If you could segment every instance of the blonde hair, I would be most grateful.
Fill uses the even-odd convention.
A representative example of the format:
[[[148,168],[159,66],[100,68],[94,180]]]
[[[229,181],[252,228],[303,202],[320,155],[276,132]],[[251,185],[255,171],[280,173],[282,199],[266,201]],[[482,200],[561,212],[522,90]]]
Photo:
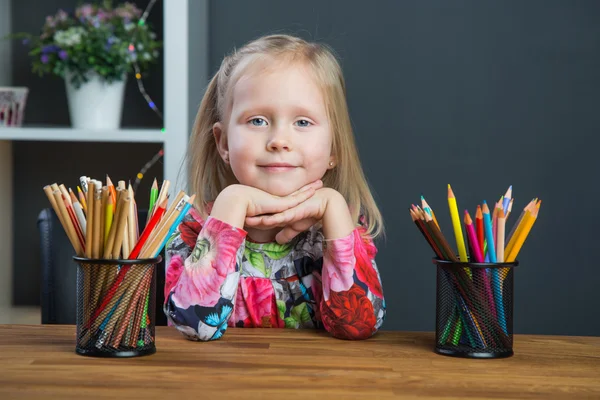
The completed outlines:
[[[360,216],[365,217],[363,222],[367,227],[366,234],[374,238],[383,232],[383,223],[381,214],[372,195],[361,167],[350,120],[346,99],[346,89],[342,70],[332,51],[325,45],[308,42],[296,37],[285,35],[270,35],[255,40],[225,57],[219,69],[209,83],[196,117],[188,148],[188,164],[192,193],[196,193],[196,206],[203,218],[207,217],[207,203],[215,200],[218,194],[228,185],[238,183],[230,168],[220,157],[212,131],[215,122],[224,121],[232,102],[232,89],[248,67],[258,60],[263,60],[267,58],[292,62],[303,62],[310,67],[318,84],[322,89],[332,133],[332,153],[336,161],[336,167],[327,171],[322,179],[325,186],[336,190],[343,195],[349,206],[353,220],[358,223]]]

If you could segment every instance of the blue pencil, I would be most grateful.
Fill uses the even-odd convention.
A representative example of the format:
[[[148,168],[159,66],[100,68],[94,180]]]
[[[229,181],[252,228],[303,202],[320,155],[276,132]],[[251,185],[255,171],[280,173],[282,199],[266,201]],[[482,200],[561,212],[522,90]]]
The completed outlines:
[[[503,305],[502,292],[500,281],[499,272],[497,268],[491,268],[493,283],[494,298],[496,305],[496,309],[500,325],[506,334],[506,322]],[[483,213],[484,225],[488,246],[487,247],[490,262],[495,263],[497,262],[495,247],[489,208],[486,202],[484,200],[482,209]]]
[[[157,257],[158,255],[166,244],[168,240],[172,235],[175,230],[179,225],[185,216],[188,212],[192,205],[192,200],[191,198],[187,200],[185,198],[181,201],[185,203],[182,210],[179,215],[171,226],[168,232],[163,241],[159,247],[157,251],[152,257]]]
[[[512,186],[511,184],[503,197],[503,210],[506,215],[508,208],[510,201],[512,197]]]

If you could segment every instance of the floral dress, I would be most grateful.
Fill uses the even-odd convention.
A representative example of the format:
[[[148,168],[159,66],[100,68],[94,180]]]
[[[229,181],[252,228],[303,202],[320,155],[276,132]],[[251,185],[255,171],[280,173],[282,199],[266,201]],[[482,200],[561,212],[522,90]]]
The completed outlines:
[[[204,222],[196,209],[192,208],[167,243],[164,311],[170,324],[175,326],[187,339],[206,341],[220,338],[229,326],[241,327],[306,328],[325,328],[332,336],[343,339],[365,339],[374,334],[382,325],[386,312],[380,276],[374,258],[377,251],[372,241],[362,236],[364,228],[360,225],[345,238],[325,241],[321,230],[314,228],[299,235],[289,243],[281,245],[275,242],[261,244],[250,241],[245,231],[210,216]]]

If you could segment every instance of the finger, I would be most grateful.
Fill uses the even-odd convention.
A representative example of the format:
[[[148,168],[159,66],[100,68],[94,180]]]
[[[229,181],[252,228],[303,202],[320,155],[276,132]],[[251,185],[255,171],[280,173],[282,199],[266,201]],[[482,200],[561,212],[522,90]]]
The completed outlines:
[[[310,188],[317,189],[321,188],[323,186],[323,182],[319,179],[317,180],[312,182],[302,187],[296,191],[289,195],[291,195],[292,196],[302,192]]]
[[[273,222],[265,221],[265,218],[270,217],[266,215],[260,215],[258,216],[246,217],[245,221],[245,225],[249,226],[250,227],[255,227],[263,229],[279,226],[283,227],[285,224],[276,225]]]
[[[307,230],[319,221],[314,218],[307,218],[292,224],[288,225],[277,234],[275,240],[280,244],[288,243],[299,234]]]
[[[248,210],[247,215],[250,216],[258,216],[264,214],[277,214],[300,204],[314,195],[315,193],[323,184],[321,180],[318,180],[305,186],[299,190],[289,195],[281,197],[267,194],[267,200],[262,204],[256,204]]]

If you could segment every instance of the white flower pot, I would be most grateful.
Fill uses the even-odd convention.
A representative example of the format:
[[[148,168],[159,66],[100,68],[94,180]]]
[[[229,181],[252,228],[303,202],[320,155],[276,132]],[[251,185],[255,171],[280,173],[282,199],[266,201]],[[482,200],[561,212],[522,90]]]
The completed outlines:
[[[67,73],[65,77],[65,82],[70,116],[73,129],[89,129],[100,130],[119,129],[122,115],[124,90],[127,76],[125,76],[123,80],[110,83],[103,82],[97,74],[90,74],[88,82],[82,84],[79,88],[75,88],[71,83],[70,75]]]

